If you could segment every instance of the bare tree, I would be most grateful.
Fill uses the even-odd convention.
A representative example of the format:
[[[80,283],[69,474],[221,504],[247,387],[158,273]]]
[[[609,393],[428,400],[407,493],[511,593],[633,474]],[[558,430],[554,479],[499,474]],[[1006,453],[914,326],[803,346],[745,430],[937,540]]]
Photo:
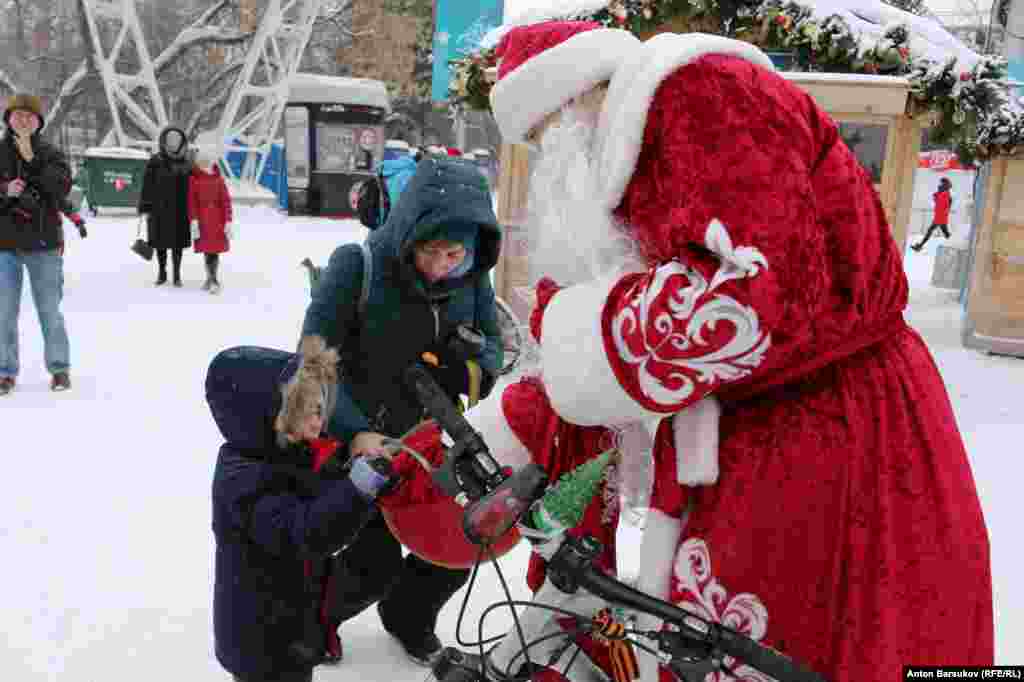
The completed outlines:
[[[237,81],[256,29],[241,30],[239,0],[180,0],[171,4],[154,0],[139,0],[137,8],[159,87],[170,119],[183,123],[190,134],[215,123]],[[56,135],[72,119],[106,127],[110,122],[102,80],[91,58],[93,49],[80,5],[63,0],[5,0],[3,9],[6,19],[0,26],[0,95],[20,90],[22,84],[33,83],[32,90],[48,100],[47,135]],[[317,21],[303,63],[305,69],[321,73],[336,73],[347,68],[332,58],[339,48],[352,40],[351,12],[353,0],[327,0]],[[127,49],[119,62],[119,70],[130,72],[137,61]],[[112,43],[117,25],[100,28],[104,50]],[[133,97],[141,97],[141,88],[132,90]],[[266,6],[265,0],[256,7],[261,14]]]

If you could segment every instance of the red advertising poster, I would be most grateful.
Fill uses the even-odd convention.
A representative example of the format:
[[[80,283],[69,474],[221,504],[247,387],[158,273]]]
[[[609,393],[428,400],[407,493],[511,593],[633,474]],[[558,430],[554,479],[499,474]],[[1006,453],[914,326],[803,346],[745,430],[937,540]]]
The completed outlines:
[[[919,168],[924,168],[936,171],[963,170],[973,170],[973,167],[962,165],[954,152],[945,150],[935,150],[921,153],[919,157]]]

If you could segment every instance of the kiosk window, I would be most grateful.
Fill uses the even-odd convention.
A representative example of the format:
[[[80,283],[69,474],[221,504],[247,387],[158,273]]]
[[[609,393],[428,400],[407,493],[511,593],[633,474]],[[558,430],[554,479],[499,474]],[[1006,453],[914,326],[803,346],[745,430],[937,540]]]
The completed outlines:
[[[839,126],[839,134],[877,185],[881,181],[884,165],[889,126],[885,124],[841,122]]]
[[[357,131],[353,126],[330,122],[317,122],[316,127],[317,153],[317,170],[331,172],[349,172],[355,169],[355,153],[357,149]]]
[[[304,188],[308,186],[310,168],[309,147],[309,119],[308,110],[304,107],[287,107],[285,117],[285,131],[287,171],[289,187]]]

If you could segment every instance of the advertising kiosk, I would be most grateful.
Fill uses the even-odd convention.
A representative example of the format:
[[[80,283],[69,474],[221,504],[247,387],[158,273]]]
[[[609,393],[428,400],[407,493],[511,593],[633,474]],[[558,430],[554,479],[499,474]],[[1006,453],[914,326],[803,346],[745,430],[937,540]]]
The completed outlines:
[[[290,84],[289,99],[284,118],[289,213],[349,217],[355,214],[356,197],[363,182],[371,176],[384,154],[384,119],[391,109],[384,82],[370,79],[337,77],[298,73]]]

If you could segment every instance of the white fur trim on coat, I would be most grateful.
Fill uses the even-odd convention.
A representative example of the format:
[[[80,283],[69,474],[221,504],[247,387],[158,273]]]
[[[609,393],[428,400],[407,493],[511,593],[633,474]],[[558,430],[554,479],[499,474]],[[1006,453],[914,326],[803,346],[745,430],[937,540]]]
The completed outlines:
[[[542,323],[541,360],[543,377],[553,409],[566,421],[583,426],[616,426],[665,416],[641,407],[621,386],[608,360],[604,344],[601,317],[610,292],[623,275],[618,273],[594,281],[569,287],[556,293],[545,310]]]
[[[611,82],[596,135],[595,145],[601,171],[599,179],[603,183],[601,193],[608,211],[612,211],[619,205],[634,171],[641,148],[649,110],[655,94],[662,81],[680,67],[708,54],[718,54],[738,57],[773,71],[774,67],[766,54],[751,44],[719,36],[696,33],[680,34],[665,33],[654,37],[644,43],[642,49],[631,53],[615,74]]]
[[[502,78],[493,86],[490,96],[493,113],[505,143],[523,143],[528,132],[548,115],[562,108],[566,103],[612,77],[620,63],[631,53],[640,49],[642,44],[631,32],[621,29],[597,29],[577,34],[529,59]]]
[[[682,531],[685,526],[686,518],[674,518],[655,508],[650,508],[647,513],[640,551],[640,562],[643,567],[636,585],[638,590],[663,601],[669,601],[671,584],[677,549]],[[651,656],[638,656],[638,662],[649,659],[646,663],[640,663],[640,682],[658,682],[658,658]],[[659,630],[662,624],[661,619],[649,614],[637,613],[637,628],[641,630]]]
[[[716,397],[710,395],[676,413],[672,418],[674,443],[676,450],[678,483],[686,485],[707,485],[716,483],[719,471],[718,459],[720,406]]]
[[[508,382],[496,386],[489,396],[465,412],[465,416],[470,425],[480,433],[492,454],[499,464],[518,470],[532,461],[530,453],[511,428],[504,413],[502,405],[504,389],[508,387]]]

